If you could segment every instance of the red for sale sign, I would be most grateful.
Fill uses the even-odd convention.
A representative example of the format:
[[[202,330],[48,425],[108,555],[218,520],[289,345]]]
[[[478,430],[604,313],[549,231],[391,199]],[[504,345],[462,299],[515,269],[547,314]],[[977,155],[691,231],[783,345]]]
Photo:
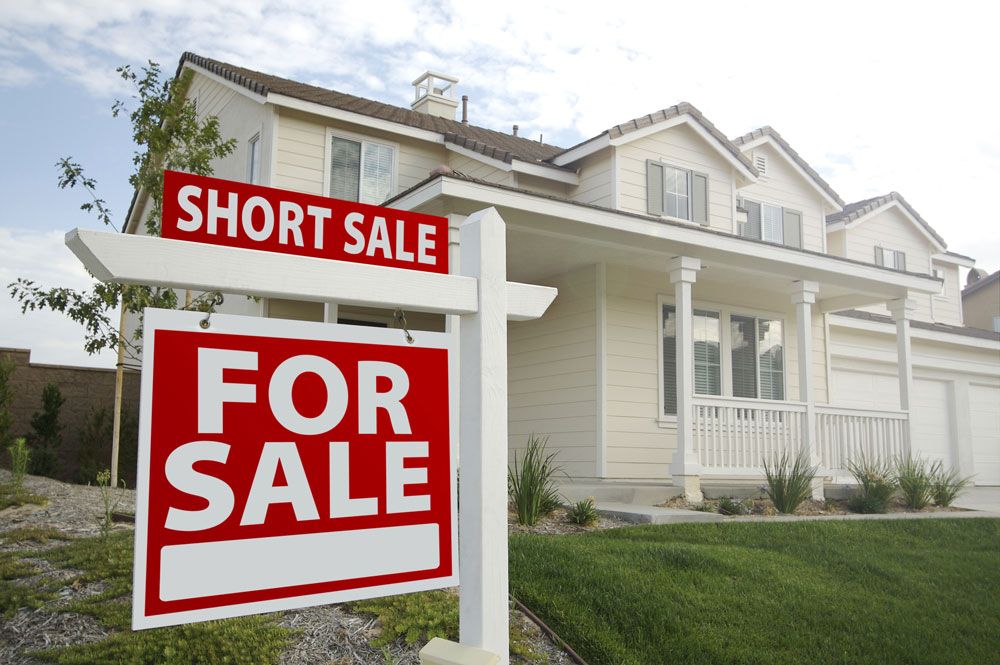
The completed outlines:
[[[161,235],[165,238],[194,241],[203,243],[439,273],[448,273],[448,219],[441,217],[173,171],[164,171]]]
[[[411,345],[398,330],[212,314],[208,330],[199,326],[204,314],[147,309],[142,383],[132,628],[140,629],[457,585],[457,562],[453,398],[453,335],[416,331]]]

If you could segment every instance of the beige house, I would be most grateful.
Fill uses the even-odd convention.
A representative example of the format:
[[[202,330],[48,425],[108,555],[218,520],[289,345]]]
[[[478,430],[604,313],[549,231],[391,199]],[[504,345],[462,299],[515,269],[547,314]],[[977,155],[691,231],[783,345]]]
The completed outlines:
[[[977,270],[970,273],[969,281],[962,293],[962,306],[965,323],[969,326],[1000,333],[1000,271],[995,272],[991,275],[986,275],[981,271]]]
[[[846,480],[845,462],[862,451],[887,457],[912,450],[974,475],[978,484],[1000,484],[1000,335],[963,326],[960,269],[973,267],[973,259],[947,251],[944,239],[897,193],[849,204],[774,130],[767,127],[730,139],[686,102],[621,124],[568,149],[466,123],[453,78],[431,72],[414,81],[414,103],[407,109],[303,84],[185,53],[180,66],[196,73],[188,94],[197,100],[199,113],[218,115],[222,132],[239,140],[239,150],[215,166],[218,177],[447,216],[455,228],[473,211],[495,206],[507,224],[509,280],[558,286],[559,296],[542,319],[509,326],[509,450],[523,446],[531,433],[544,434],[573,483],[566,493],[688,493],[761,480],[763,459],[806,445],[821,468],[817,489]],[[392,327],[391,313],[319,302],[253,301],[234,295],[222,308],[231,313]],[[129,217],[127,232],[141,232],[146,203],[139,197]],[[410,316],[415,327],[444,329],[443,316]]]

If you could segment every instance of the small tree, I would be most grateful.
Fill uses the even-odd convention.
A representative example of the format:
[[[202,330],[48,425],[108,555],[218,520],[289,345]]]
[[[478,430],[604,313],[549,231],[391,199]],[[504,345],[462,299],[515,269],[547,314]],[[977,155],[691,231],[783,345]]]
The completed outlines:
[[[150,235],[159,235],[162,204],[162,173],[164,169],[183,171],[200,175],[212,175],[212,161],[226,157],[236,149],[235,139],[223,139],[215,116],[199,117],[195,105],[185,96],[194,74],[186,69],[177,78],[162,79],[160,65],[151,61],[139,74],[126,65],[117,69],[121,77],[136,89],[133,98],[138,104],[128,115],[131,122],[133,140],[137,147],[132,159],[135,169],[129,180],[137,194],[135,204],[140,210],[147,196],[151,204],[143,225]],[[134,337],[128,339],[124,332],[126,313],[141,316],[146,307],[173,309],[179,306],[174,290],[148,286],[98,283],[88,290],[41,286],[22,278],[8,285],[11,296],[21,304],[22,311],[49,310],[61,312],[85,327],[84,349],[91,355],[111,348],[118,352],[110,485],[117,486],[117,443],[119,438],[122,378],[126,357],[136,363],[139,357],[142,325],[137,326]],[[56,162],[60,173],[58,185],[61,189],[81,187],[89,197],[80,209],[96,215],[103,225],[115,228],[110,207],[98,194],[96,181],[86,175],[82,166],[69,156]],[[208,293],[193,299],[186,299],[181,308],[210,312],[216,301],[216,293]],[[111,108],[115,117],[130,110],[125,102],[117,100]],[[119,318],[116,326],[113,318],[117,309]]]
[[[32,431],[27,437],[33,453],[30,462],[31,473],[53,477],[58,466],[58,450],[61,445],[62,439],[61,432],[63,427],[59,420],[60,411],[65,401],[57,385],[49,382],[42,391],[42,410],[33,414],[30,423]]]
[[[87,483],[93,481],[99,472],[106,467],[102,462],[111,442],[113,431],[112,415],[106,407],[92,407],[79,434],[79,447],[77,453],[77,478],[80,483]]]
[[[10,406],[13,400],[14,394],[12,380],[15,364],[8,353],[0,358],[0,449],[6,449],[12,441],[11,428],[13,424],[13,417],[10,411]]]

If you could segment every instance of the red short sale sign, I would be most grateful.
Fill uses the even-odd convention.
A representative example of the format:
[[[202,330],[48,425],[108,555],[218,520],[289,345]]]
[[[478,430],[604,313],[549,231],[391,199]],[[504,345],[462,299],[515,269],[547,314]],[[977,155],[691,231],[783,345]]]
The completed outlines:
[[[455,491],[452,335],[415,331],[412,346],[398,330],[212,315],[207,331],[198,326],[204,314],[148,309],[145,316],[134,585],[133,628],[153,627],[450,586],[458,584]]]

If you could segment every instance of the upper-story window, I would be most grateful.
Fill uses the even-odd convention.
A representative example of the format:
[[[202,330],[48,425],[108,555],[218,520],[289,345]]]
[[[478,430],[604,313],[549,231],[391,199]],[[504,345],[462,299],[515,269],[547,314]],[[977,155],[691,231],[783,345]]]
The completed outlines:
[[[254,184],[260,184],[260,134],[258,133],[251,138],[248,144],[248,169],[247,178],[249,183]]]
[[[647,160],[647,209],[650,215],[665,216],[704,224],[708,224],[708,175],[655,161]]]
[[[946,282],[944,270],[936,268],[934,268],[932,272],[933,276],[938,279],[942,281],[939,293],[936,295],[941,296],[946,296]]]
[[[331,134],[330,151],[329,195],[334,198],[372,204],[380,204],[392,195],[394,175],[395,149],[391,146],[362,139],[347,138]]]
[[[877,265],[900,271],[906,271],[906,257],[903,251],[889,249],[881,247],[875,247],[875,262]]]
[[[741,236],[793,247],[802,247],[802,217],[801,212],[766,203],[744,199],[741,204],[746,213],[746,221],[740,223],[738,231]]]

